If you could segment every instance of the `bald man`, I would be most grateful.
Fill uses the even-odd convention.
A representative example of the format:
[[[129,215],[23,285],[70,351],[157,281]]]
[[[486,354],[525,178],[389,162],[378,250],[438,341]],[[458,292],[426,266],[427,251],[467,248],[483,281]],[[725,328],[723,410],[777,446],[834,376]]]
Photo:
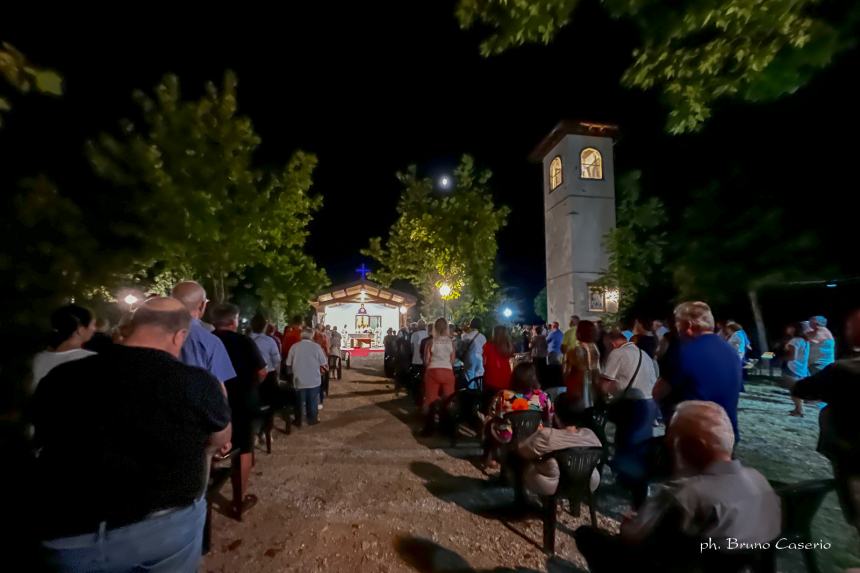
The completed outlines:
[[[32,400],[36,443],[41,449],[37,464],[37,487],[40,493],[35,510],[41,517],[43,545],[51,570],[70,571],[196,571],[200,561],[205,514],[206,460],[217,451],[230,450],[230,410],[218,380],[203,369],[182,364],[178,359],[189,331],[191,317],[184,305],[174,299],[157,297],[144,302],[133,314],[123,345],[113,345],[97,355],[56,367],[41,381]]]
[[[205,312],[208,301],[205,290],[199,283],[192,281],[183,281],[174,286],[171,296],[182,303],[191,315],[191,323],[186,340],[181,352],[181,359],[185,364],[202,367],[215,376],[219,381],[223,383],[236,377],[236,373],[224,344],[203,325],[201,319]]]
[[[576,543],[593,573],[625,571],[698,571],[705,565],[711,566],[710,570],[740,570],[729,566],[713,568],[715,562],[724,564],[734,559],[766,560],[772,557],[765,552],[739,555],[736,550],[776,541],[781,529],[781,501],[762,474],[731,458],[735,439],[732,424],[724,409],[714,402],[687,401],[679,404],[669,426],[666,439],[674,458],[677,478],[667,483],[648,499],[639,512],[622,523],[620,535],[612,536],[587,526],[581,527],[575,532]]]

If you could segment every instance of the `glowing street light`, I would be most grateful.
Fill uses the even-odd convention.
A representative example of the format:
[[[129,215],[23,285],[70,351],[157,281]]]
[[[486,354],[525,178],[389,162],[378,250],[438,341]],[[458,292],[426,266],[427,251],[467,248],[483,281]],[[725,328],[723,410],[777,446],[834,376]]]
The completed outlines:
[[[513,315],[513,310],[508,307],[506,307],[503,311],[503,316],[508,319]]]
[[[399,309],[400,314],[404,315],[407,314],[408,310],[407,307],[403,306],[400,306]]]
[[[443,301],[443,317],[447,319],[447,297],[451,294],[452,290],[451,286],[447,283],[442,283],[439,288],[439,292],[441,297]]]
[[[123,302],[129,306],[132,306],[137,303],[140,299],[136,295],[132,294],[128,294],[123,298]]]
[[[451,179],[448,175],[444,175],[440,177],[439,181],[439,185],[441,189],[445,189],[446,190],[450,188],[451,186]]]

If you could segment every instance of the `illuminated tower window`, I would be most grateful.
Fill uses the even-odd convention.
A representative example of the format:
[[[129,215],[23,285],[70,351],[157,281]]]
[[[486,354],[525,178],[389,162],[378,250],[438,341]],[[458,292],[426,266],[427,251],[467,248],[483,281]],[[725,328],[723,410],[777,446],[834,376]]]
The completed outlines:
[[[563,174],[562,161],[560,156],[557,156],[551,160],[549,169],[550,191],[555,189],[563,183]]]
[[[599,150],[592,148],[584,148],[580,154],[581,179],[590,179],[603,180],[603,160]]]

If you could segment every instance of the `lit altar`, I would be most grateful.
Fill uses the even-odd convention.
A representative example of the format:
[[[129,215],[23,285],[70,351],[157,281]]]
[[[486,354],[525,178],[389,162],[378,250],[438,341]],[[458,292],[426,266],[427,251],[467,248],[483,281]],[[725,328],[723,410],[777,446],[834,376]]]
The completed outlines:
[[[384,338],[389,328],[397,331],[406,324],[409,311],[417,302],[414,296],[392,289],[386,288],[366,279],[366,268],[361,268],[362,279],[349,284],[333,286],[318,294],[311,303],[316,310],[316,322],[336,327],[342,336],[342,344],[345,349],[353,348],[382,349]]]

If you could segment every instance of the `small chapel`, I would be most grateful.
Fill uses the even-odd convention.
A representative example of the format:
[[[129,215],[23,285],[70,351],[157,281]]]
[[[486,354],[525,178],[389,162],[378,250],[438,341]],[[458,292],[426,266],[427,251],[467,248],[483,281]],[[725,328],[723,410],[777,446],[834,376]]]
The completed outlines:
[[[357,271],[361,278],[349,283],[334,285],[321,292],[310,302],[316,312],[316,323],[334,326],[342,333],[343,347],[352,349],[356,348],[376,350],[383,350],[383,341],[388,329],[398,330],[406,325],[410,309],[415,306],[417,299],[412,295],[393,289],[384,287],[368,279],[369,270],[363,264]]]

